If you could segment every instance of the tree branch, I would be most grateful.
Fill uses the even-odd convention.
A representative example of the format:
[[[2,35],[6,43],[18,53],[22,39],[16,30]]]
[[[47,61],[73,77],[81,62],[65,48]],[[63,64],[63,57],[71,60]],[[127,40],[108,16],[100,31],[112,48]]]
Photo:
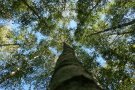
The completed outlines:
[[[124,32],[118,33],[120,32],[111,34],[112,35],[116,34],[119,35],[130,34],[135,32],[135,31],[126,31],[128,32]]]
[[[99,0],[96,4],[96,5],[92,7],[91,11],[95,9],[101,2],[103,0]]]
[[[11,46],[14,45],[12,46],[16,45],[20,46],[20,44],[0,44],[0,48],[2,46]]]
[[[39,14],[34,8],[35,7],[31,7],[26,1],[27,0],[21,0],[33,13],[34,14],[36,15],[39,20],[42,20],[42,18]],[[46,22],[44,20],[44,24],[47,26],[48,26]]]
[[[117,24],[119,25],[109,28],[108,28],[102,31],[96,32],[90,35],[94,35],[106,32],[112,30],[119,28],[125,27],[131,25],[135,23],[135,19],[133,19],[133,20],[127,23],[121,24]]]
[[[39,16],[37,11],[26,2],[26,0],[21,0],[33,13],[39,18],[37,19],[41,19],[40,16]]]

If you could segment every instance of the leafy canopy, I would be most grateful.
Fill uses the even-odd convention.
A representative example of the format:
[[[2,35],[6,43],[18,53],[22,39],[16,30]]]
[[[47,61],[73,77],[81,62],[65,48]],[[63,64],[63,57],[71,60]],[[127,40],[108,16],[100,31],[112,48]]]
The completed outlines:
[[[133,0],[126,1],[118,0],[0,0],[0,64],[0,89],[17,89],[21,90],[30,89],[37,89],[41,90],[47,88],[56,61],[58,57],[62,50],[62,42],[65,42],[73,46],[76,52],[77,57],[87,69],[95,75],[103,87],[107,90],[124,90],[122,89],[130,90],[134,88],[135,82],[135,44],[135,1]]]

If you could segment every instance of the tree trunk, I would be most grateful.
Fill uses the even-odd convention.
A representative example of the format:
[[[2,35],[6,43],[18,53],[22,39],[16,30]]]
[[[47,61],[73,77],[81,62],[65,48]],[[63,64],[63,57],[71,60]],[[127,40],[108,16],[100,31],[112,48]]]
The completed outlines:
[[[93,78],[92,74],[88,73],[82,66],[81,64],[77,59],[75,55],[75,53],[73,49],[74,48],[72,48],[65,43],[64,43],[63,47],[63,51],[58,60],[57,61],[55,69],[51,79],[50,84],[49,86],[50,90],[102,90],[97,84],[97,83]]]

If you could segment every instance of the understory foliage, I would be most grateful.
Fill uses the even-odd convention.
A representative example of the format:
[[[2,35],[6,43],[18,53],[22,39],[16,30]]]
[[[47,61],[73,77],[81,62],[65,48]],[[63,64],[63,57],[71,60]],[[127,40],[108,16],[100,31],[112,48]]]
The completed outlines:
[[[48,84],[52,74],[56,62],[62,50],[62,42],[65,42],[72,46],[75,50],[77,57],[87,70],[92,73],[97,78],[99,82],[105,90],[135,90],[135,0],[71,0],[0,0],[0,89],[7,90],[29,90],[41,90],[47,89]]]

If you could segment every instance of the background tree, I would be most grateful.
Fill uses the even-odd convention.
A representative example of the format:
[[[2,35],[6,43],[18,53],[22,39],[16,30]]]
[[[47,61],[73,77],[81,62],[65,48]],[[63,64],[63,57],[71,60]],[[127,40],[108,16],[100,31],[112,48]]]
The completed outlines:
[[[125,1],[119,0],[55,0],[51,0],[47,1],[43,0],[0,0],[0,38],[0,89],[17,89],[21,90],[28,89],[34,89],[41,90],[46,88],[51,77],[56,61],[60,54],[62,50],[62,42],[65,41],[69,44],[74,46],[75,51],[78,59],[83,65],[86,68],[95,75],[106,90],[124,90],[122,89],[130,90],[134,88],[135,80],[134,74],[135,70],[135,32],[135,1],[133,0]],[[8,24],[10,29],[6,30]]]

